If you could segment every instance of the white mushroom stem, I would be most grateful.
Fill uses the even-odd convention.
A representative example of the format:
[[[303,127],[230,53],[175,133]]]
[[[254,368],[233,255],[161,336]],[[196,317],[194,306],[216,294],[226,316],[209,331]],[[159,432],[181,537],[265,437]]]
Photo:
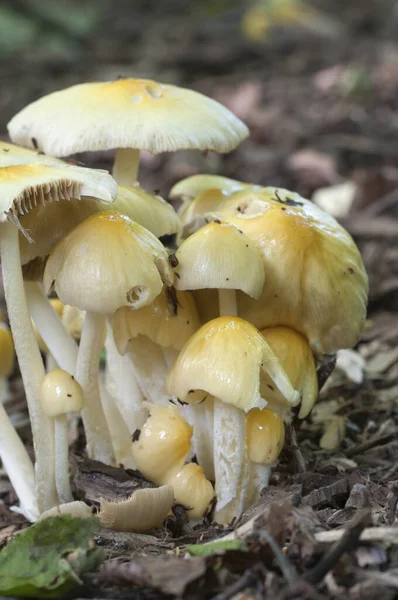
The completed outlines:
[[[119,185],[128,186],[133,186],[137,181],[140,157],[140,152],[138,149],[126,148],[120,148],[116,150],[112,174]]]
[[[21,513],[31,522],[36,521],[39,516],[35,486],[35,478],[34,467],[25,447],[10,420],[1,402],[0,405],[0,459],[20,502]]]
[[[43,413],[40,403],[40,392],[41,384],[45,375],[44,366],[35,337],[25,295],[21,266],[18,235],[18,227],[7,221],[0,224],[0,249],[5,296],[16,353],[22,377],[29,410],[36,460],[36,483],[37,501],[40,512],[55,506],[58,502],[55,484],[54,461],[53,426],[52,420]]]
[[[201,403],[184,406],[182,411],[187,417],[188,422],[193,426],[192,444],[193,452],[197,459],[198,463],[203,469],[205,475],[208,480],[214,481],[215,477],[214,464],[214,442],[213,438],[214,420],[214,406],[213,399]]]
[[[135,464],[132,455],[132,450],[131,435],[127,426],[120,413],[112,395],[108,391],[103,380],[102,374],[100,374],[100,382],[99,382],[101,401],[104,411],[106,420],[110,434],[114,456],[117,465],[121,465],[125,468],[135,469]]]
[[[10,398],[10,394],[9,383],[7,377],[2,376],[4,377],[0,377],[0,403],[3,404],[7,402]]]
[[[113,464],[112,444],[101,401],[99,386],[99,363],[103,340],[103,335],[105,324],[105,317],[87,311],[81,337],[76,368],[76,378],[83,390],[84,396],[84,407],[82,411],[82,416],[86,437],[87,449],[89,457],[107,464]]]
[[[59,367],[70,373],[75,373],[78,351],[77,345],[64,326],[60,318],[51,305],[40,284],[33,282],[26,282],[25,287],[27,300],[31,316],[40,334]]]
[[[45,355],[46,371],[48,373],[55,369],[60,368],[59,365],[50,352],[47,352],[46,357]]]
[[[219,305],[219,310],[220,316],[237,316],[237,306],[236,291],[228,289],[218,289]]]
[[[214,518],[217,523],[228,524],[235,518],[239,518],[243,512],[249,474],[246,440],[246,423],[245,414],[242,410],[227,404],[216,398],[214,404],[214,459],[215,481],[215,494],[217,498]]]
[[[271,465],[265,465],[249,461],[249,474],[248,487],[246,492],[246,496],[244,504],[244,510],[245,510],[257,503],[264,488],[268,487],[271,471]]]
[[[141,429],[146,421],[148,414],[143,405],[144,397],[135,377],[134,370],[131,359],[128,353],[123,356],[119,354],[115,344],[111,328],[108,328],[105,344],[106,352],[105,383],[108,392],[114,400],[119,411],[131,435],[137,429]]]
[[[214,402],[214,458],[215,480],[215,494],[217,498],[217,503],[215,509],[215,521],[222,524],[228,524],[235,518],[239,518],[243,511],[249,476],[249,468],[247,456],[246,431],[246,417],[243,411],[216,398]],[[236,294],[235,290],[219,290],[219,304],[220,316],[237,316]]]
[[[69,455],[68,432],[68,423],[67,414],[63,414],[58,416],[54,417],[55,454],[55,473],[56,487],[61,505],[62,504],[72,502],[73,498],[70,485],[69,468]]]
[[[134,370],[135,377],[146,399],[155,404],[162,406],[167,406],[169,401],[169,395],[166,389],[166,380],[168,372],[168,367],[166,363],[162,347],[155,343],[146,336],[139,335],[130,342],[128,352],[130,356]]]

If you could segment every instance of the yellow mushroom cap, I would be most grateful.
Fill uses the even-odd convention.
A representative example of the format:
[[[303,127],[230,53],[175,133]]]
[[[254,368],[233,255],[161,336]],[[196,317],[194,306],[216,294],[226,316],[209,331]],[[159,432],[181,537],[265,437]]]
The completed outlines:
[[[176,254],[179,263],[176,268],[176,288],[182,290],[205,289],[211,288],[241,290],[254,298],[259,298],[264,285],[264,269],[261,255],[253,243],[237,228],[228,224],[217,222],[212,222],[200,229],[181,244]]]
[[[9,329],[4,323],[0,323],[0,377],[9,377],[14,369],[15,359],[15,355],[13,339],[11,333]]]
[[[110,204],[117,195],[117,184],[107,172],[66,165],[54,167],[51,163],[38,163],[0,168],[0,186],[1,190],[0,209],[0,222],[4,221],[11,216],[15,219],[31,210],[38,204],[63,200],[79,199],[83,197],[93,197]]]
[[[128,307],[121,307],[114,314],[112,318],[113,333],[116,345],[120,354],[124,355],[128,350],[129,344],[132,339],[140,335],[146,336],[155,343],[163,347],[171,347],[179,351],[192,334],[199,328],[200,324],[198,315],[194,300],[190,293],[181,291],[176,292],[176,314],[174,314],[167,295],[167,288],[164,288],[151,304],[140,309],[135,310]]]
[[[359,252],[351,237],[333,218],[311,203],[292,192],[269,187],[260,192],[248,191],[238,192],[225,201],[221,209],[212,214],[212,218],[222,219],[237,226],[256,244],[262,255],[265,267],[266,284],[258,302],[238,294],[238,314],[261,329],[278,325],[288,326],[305,335],[314,351],[320,354],[334,352],[339,349],[353,346],[358,340],[365,322],[368,285],[365,269]]]
[[[80,84],[45,96],[22,109],[7,125],[12,140],[30,148],[34,138],[42,151],[55,156],[67,156],[78,152],[122,148],[135,148],[156,153],[181,149],[214,150],[218,152],[229,152],[248,136],[248,129],[240,120],[221,104],[196,92],[175,86],[163,84],[150,80],[125,78],[117,81]]]
[[[156,237],[144,228],[125,216],[118,213],[107,212],[94,214],[80,224],[57,244],[47,262],[44,275],[44,286],[48,294],[53,284],[58,295],[64,303],[85,310],[105,315],[111,314],[121,306],[130,306],[138,308],[151,303],[162,290],[163,281],[171,286],[173,277],[166,250]]]
[[[182,198],[183,200],[188,199],[193,199],[205,192],[209,190],[221,190],[226,196],[251,186],[251,184],[244,183],[236,180],[221,176],[205,174],[197,174],[184,179],[175,184],[171,190],[169,196],[172,199]]]
[[[315,361],[310,347],[307,341],[302,335],[287,327],[280,326],[276,327],[264,329],[260,332],[266,341],[271,346],[284,368],[294,388],[299,392],[301,403],[299,417],[304,418],[309,414],[316,401],[318,393],[318,384]],[[286,406],[286,401],[277,389],[275,388],[267,375],[263,375],[260,386],[261,394],[271,405],[277,405]]]
[[[212,485],[209,480],[205,477],[202,467],[194,463],[189,463],[169,474],[167,478],[167,483],[173,488],[175,500],[187,508],[187,513],[190,519],[201,519],[208,509],[214,496],[214,490]]]
[[[58,159],[45,155],[41,152],[24,148],[4,141],[0,141],[0,167],[6,167],[14,165],[31,164],[37,162],[43,162],[43,160],[53,163],[55,165],[65,165],[65,163]]]
[[[112,205],[111,209],[126,215],[147,229],[157,237],[179,233],[181,230],[181,222],[177,214],[171,205],[159,196],[151,195],[137,184],[134,186],[119,186],[118,196]]]
[[[246,430],[248,454],[249,459],[255,463],[267,465],[275,462],[283,448],[285,433],[284,425],[281,418],[278,414],[271,410],[265,408],[261,410],[255,408],[247,414],[246,421]]]
[[[46,374],[41,386],[41,405],[45,414],[50,417],[56,417],[71,412],[77,412],[82,410],[84,402],[83,391],[80,385],[71,374],[61,369],[55,369]]]
[[[132,443],[132,455],[138,468],[145,477],[159,485],[165,483],[170,469],[181,468],[190,449],[190,439],[192,435],[192,428],[183,418],[175,406],[162,407],[154,404],[145,403],[150,415],[139,434],[138,439]]]
[[[298,395],[274,352],[261,335],[251,324],[237,317],[219,317],[202,326],[184,346],[170,371],[167,381],[167,388],[169,393],[184,401],[191,403],[201,402],[207,393],[246,412],[255,407],[262,407],[266,404],[260,395],[260,375],[263,370],[269,374],[273,382],[291,405],[296,405],[299,400]]]

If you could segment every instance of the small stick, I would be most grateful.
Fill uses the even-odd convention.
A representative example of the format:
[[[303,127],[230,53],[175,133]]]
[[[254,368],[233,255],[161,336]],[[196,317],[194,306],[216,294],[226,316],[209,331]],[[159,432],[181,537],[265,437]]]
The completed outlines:
[[[312,584],[317,584],[324,578],[327,573],[333,569],[341,557],[347,552],[351,552],[358,546],[362,532],[369,523],[371,516],[371,512],[370,508],[366,508],[359,511],[349,524],[341,538],[329,549],[315,567],[304,576],[305,581]]]
[[[394,430],[394,431],[388,434],[374,438],[358,445],[353,446],[345,451],[345,456],[350,457],[355,456],[364,452],[378,445],[383,445],[388,443],[393,440],[397,439],[398,434],[398,430]]]

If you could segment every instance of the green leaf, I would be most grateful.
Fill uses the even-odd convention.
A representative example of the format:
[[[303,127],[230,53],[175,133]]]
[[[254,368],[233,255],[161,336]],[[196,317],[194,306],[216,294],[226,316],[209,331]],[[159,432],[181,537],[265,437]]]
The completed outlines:
[[[194,556],[204,557],[212,554],[217,553],[224,552],[230,550],[245,550],[245,541],[238,539],[233,540],[217,541],[211,543],[190,545],[186,546],[186,551],[190,554]]]
[[[95,570],[105,557],[103,551],[95,546],[92,540],[93,534],[100,529],[99,520],[95,517],[80,519],[66,515],[47,518],[34,525],[24,532],[14,538],[0,553],[0,595],[42,598],[53,598],[61,596],[77,585],[82,583],[81,576],[87,572]]]

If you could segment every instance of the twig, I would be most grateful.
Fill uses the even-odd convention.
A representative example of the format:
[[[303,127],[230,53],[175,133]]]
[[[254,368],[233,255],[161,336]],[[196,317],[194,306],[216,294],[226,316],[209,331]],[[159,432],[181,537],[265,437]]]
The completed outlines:
[[[294,425],[290,424],[286,426],[286,446],[287,450],[291,453],[295,464],[295,472],[302,473],[306,471],[306,462],[298,446],[297,441]]]
[[[378,216],[384,212],[398,204],[398,188],[394,189],[374,202],[369,205],[364,209],[362,214],[373,217]]]
[[[239,579],[234,583],[230,585],[227,589],[213,597],[212,600],[228,600],[236,595],[240,592],[253,585],[260,575],[264,575],[264,568],[261,563],[257,563],[249,569],[247,569]]]
[[[373,438],[361,444],[353,446],[345,451],[345,456],[350,457],[355,456],[364,452],[376,446],[386,444],[393,440],[397,439],[398,434],[398,430],[394,430],[394,431],[388,434],[381,436]]]
[[[348,552],[352,552],[357,546],[359,542],[361,534],[371,517],[371,512],[370,508],[366,508],[359,511],[348,525],[341,539],[334,544],[325,554],[315,567],[304,576],[305,581],[314,584],[320,582],[331,569],[332,570],[344,553]]]
[[[333,354],[331,355],[325,355],[322,359],[322,361],[319,366],[317,370],[318,388],[319,393],[323,387],[335,368],[337,359],[337,354]]]
[[[386,545],[398,545],[398,527],[390,526],[383,526],[381,527],[373,527],[365,528],[362,532],[360,539],[361,542],[382,542]],[[314,536],[317,542],[326,544],[338,541],[345,535],[345,529],[336,529],[329,531],[323,531],[315,533]]]
[[[260,531],[260,537],[267,542],[270,547],[279,566],[285,579],[290,586],[297,582],[298,578],[297,572],[295,568],[288,559],[282,551],[272,536],[266,529]]]

